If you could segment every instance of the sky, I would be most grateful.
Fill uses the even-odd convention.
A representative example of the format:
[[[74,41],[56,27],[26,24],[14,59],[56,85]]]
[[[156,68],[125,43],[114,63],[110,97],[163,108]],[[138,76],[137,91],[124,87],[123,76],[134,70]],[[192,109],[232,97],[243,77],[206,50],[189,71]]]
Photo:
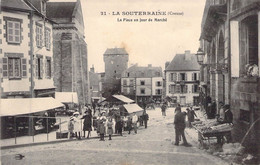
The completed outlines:
[[[205,0],[81,0],[85,29],[85,37],[88,47],[88,68],[94,66],[96,72],[104,72],[104,66],[103,55],[107,48],[125,48],[129,55],[129,61],[128,66],[138,63],[139,66],[147,66],[148,64],[152,64],[152,66],[161,66],[164,71],[165,61],[171,61],[176,54],[180,53],[184,53],[185,50],[189,50],[193,53],[196,53],[199,47],[199,39],[201,31],[201,25],[202,15],[204,10]],[[123,12],[127,13],[132,11],[153,12],[166,12],[166,15],[152,15],[148,16],[140,15],[123,15]],[[154,18],[167,18],[167,22],[155,22]],[[170,13],[183,13],[183,15],[170,15]],[[139,22],[139,18],[148,20],[145,22]],[[125,19],[133,21],[117,21],[121,19]],[[148,22],[149,17],[153,22]],[[134,23],[134,19],[138,19],[138,21]],[[113,15],[114,14],[118,13],[121,15]],[[107,15],[103,15],[105,11]]]

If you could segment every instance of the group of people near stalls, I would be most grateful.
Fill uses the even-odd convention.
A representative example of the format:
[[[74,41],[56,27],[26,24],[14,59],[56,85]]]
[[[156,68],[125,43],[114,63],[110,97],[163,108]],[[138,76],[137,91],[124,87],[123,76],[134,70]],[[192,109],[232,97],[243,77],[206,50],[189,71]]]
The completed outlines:
[[[104,141],[105,135],[108,134],[109,140],[112,140],[112,134],[118,134],[122,136],[123,131],[127,131],[129,135],[133,129],[136,134],[137,134],[138,124],[139,122],[139,126],[143,126],[144,125],[146,129],[147,127],[147,121],[149,120],[149,116],[144,109],[142,116],[138,116],[135,112],[131,115],[127,114],[121,115],[120,114],[119,108],[114,106],[109,108],[105,107],[103,107],[97,110],[94,110],[95,113],[92,113],[92,107],[89,106],[85,108],[84,114],[83,114],[81,118],[79,112],[75,112],[70,118],[68,125],[69,138],[77,137],[75,138],[80,139],[83,137],[88,139],[91,135],[92,127],[97,134],[100,138],[100,141]],[[81,135],[81,125],[83,125],[83,135]],[[86,136],[86,131],[87,133],[87,137]],[[83,120],[83,122],[80,121]]]

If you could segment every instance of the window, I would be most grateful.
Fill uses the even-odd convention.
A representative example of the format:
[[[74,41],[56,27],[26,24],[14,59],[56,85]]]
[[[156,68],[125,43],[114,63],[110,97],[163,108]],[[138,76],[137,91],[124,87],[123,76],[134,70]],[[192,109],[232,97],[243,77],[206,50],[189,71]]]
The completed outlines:
[[[123,80],[123,85],[126,86],[127,84],[127,80]]]
[[[20,43],[21,38],[20,35],[21,35],[21,31],[20,22],[14,21],[7,21],[7,39],[8,43]]]
[[[174,94],[175,92],[175,90],[176,86],[174,85],[170,85],[171,90],[170,88],[171,92],[169,93]]]
[[[199,91],[198,85],[194,85],[192,86],[193,90],[192,88],[193,93],[198,93]]]
[[[21,78],[21,59],[19,58],[8,58],[8,72],[9,78]]]
[[[49,29],[45,29],[45,45],[47,50],[50,50],[51,44],[51,40],[50,42],[51,38],[50,31]]]
[[[161,89],[156,89],[156,95],[161,95]]]
[[[123,88],[123,93],[126,94],[127,94],[127,88]]]
[[[42,57],[38,57],[36,58],[35,67],[35,74],[36,78],[41,79],[43,78],[43,58]]]
[[[3,78],[15,79],[19,78],[18,79],[27,77],[27,59],[18,57],[7,57],[9,58],[4,57],[2,61],[2,72]]]
[[[127,77],[131,76],[130,75],[129,71],[127,74]]]
[[[188,86],[186,85],[181,85],[180,88],[180,93],[187,93],[188,89]]]
[[[145,94],[145,89],[143,87],[141,90],[140,88],[140,93],[143,94]]]
[[[175,89],[175,93],[180,93],[181,91],[181,86],[180,85],[176,85]]]
[[[42,26],[40,25],[36,25],[36,43],[37,47],[42,47]]]
[[[46,78],[49,78],[50,80],[51,76],[51,59],[47,59],[46,62]]]
[[[184,73],[180,73],[180,81],[185,81],[186,79],[186,74]]]
[[[192,79],[193,81],[197,81],[198,79],[198,74],[197,73],[193,73],[192,75]]]
[[[247,71],[245,66],[248,64],[255,64],[259,66],[258,61],[258,17],[257,15],[253,15],[246,18],[242,21],[241,20],[240,29],[240,61],[240,75],[245,75]]]
[[[161,85],[161,81],[157,81],[156,84],[156,86],[160,87]]]
[[[175,73],[170,73],[170,81],[172,81],[172,82],[177,80],[177,74]]]
[[[145,85],[145,81],[142,81],[141,79],[140,83],[141,85]]]
[[[134,80],[130,80],[130,86],[133,86],[134,84]]]

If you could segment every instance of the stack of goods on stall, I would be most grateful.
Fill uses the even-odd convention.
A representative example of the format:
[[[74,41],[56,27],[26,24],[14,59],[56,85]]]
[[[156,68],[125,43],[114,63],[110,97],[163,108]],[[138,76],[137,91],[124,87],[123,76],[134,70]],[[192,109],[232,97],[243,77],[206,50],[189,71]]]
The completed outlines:
[[[222,124],[220,124],[217,120],[213,119],[214,120],[198,121],[192,122],[193,127],[199,131],[204,134],[209,133],[222,132],[226,131],[230,131],[232,127],[232,124],[228,123]]]

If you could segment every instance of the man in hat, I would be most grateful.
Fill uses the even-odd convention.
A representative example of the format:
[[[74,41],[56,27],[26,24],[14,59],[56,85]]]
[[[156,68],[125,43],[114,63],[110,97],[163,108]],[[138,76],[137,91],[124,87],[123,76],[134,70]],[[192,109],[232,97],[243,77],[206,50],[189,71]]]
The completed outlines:
[[[190,146],[192,145],[188,144],[184,133],[185,127],[185,117],[186,113],[182,113],[181,110],[176,108],[176,113],[174,118],[175,130],[175,145],[179,145],[180,136],[182,136],[183,141],[183,145],[186,146]]]

